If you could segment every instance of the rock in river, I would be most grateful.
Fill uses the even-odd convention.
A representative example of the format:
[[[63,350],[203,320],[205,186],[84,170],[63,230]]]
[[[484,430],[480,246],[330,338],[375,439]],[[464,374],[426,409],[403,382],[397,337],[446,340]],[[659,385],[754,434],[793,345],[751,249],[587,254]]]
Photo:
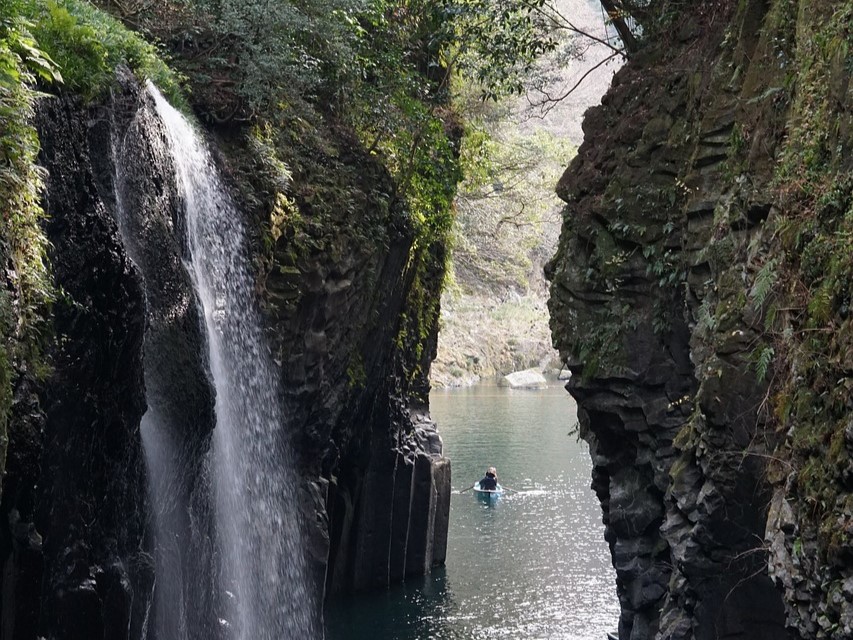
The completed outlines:
[[[541,389],[547,387],[547,382],[545,378],[538,369],[533,368],[527,370],[510,373],[502,378],[500,382],[500,386],[508,386],[515,389]]]

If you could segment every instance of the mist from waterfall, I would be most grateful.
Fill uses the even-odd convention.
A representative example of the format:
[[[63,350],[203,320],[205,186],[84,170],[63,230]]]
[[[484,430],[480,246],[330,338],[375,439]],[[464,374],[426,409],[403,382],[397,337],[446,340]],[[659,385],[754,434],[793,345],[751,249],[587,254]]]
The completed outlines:
[[[170,487],[179,482],[181,460],[167,428],[158,423],[156,412],[149,411],[143,422],[143,440],[148,461],[155,525],[157,589],[152,636],[159,640],[180,640],[198,636],[195,629],[187,629],[183,610],[199,605],[215,609],[217,633],[228,640],[308,640],[318,637],[316,603],[312,602],[301,542],[296,479],[279,403],[279,379],[262,336],[241,216],[221,182],[205,143],[185,118],[149,83],[148,88],[165,129],[185,216],[185,262],[203,318],[210,374],[215,391],[215,427],[212,438],[209,471],[214,510],[216,567],[213,583],[215,606],[185,601],[188,581],[201,580],[202,576],[180,575],[179,551],[168,549],[174,528],[187,526],[184,518],[167,515],[186,510],[186,504],[167,510],[157,503],[174,499]],[[198,531],[186,531],[188,536],[198,535]]]

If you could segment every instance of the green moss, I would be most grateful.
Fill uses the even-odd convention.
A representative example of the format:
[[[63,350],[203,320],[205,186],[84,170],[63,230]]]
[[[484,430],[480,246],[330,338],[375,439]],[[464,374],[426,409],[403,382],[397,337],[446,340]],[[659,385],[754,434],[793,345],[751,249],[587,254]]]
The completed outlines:
[[[589,380],[594,376],[605,376],[627,365],[623,344],[625,339],[640,321],[637,310],[621,305],[614,297],[605,308],[598,309],[590,315],[582,318],[574,318],[570,335],[574,336],[570,352],[583,363],[582,377]]]
[[[849,33],[853,7],[848,3],[835,4],[820,3],[807,15],[799,15],[796,45],[796,89],[790,128],[775,178],[779,196],[780,215],[775,226],[784,258],[780,266],[778,291],[784,291],[787,323],[775,330],[775,341],[793,375],[775,396],[775,414],[782,428],[791,432],[788,444],[798,468],[798,494],[814,524],[827,532],[836,520],[836,501],[843,492],[841,472],[850,459],[843,431],[851,408],[848,389],[852,384],[847,363],[851,340],[851,325],[845,318],[849,312],[853,267],[849,249],[853,231],[853,185],[845,158],[851,151],[850,133],[843,136],[838,124],[845,115],[837,113],[836,83],[853,69]],[[820,543],[824,552],[840,542],[822,534]]]
[[[677,485],[681,475],[690,467],[692,459],[690,456],[683,456],[674,461],[670,468],[669,475],[674,485]]]
[[[844,431],[844,425],[838,425],[833,431],[831,435],[830,444],[828,451],[828,461],[832,464],[837,465],[844,462],[850,458],[846,450],[845,436]]]
[[[801,20],[805,24],[797,38],[796,53],[798,66],[796,99],[794,105],[794,121],[777,175],[779,186],[800,198],[817,201],[832,186],[826,179],[845,150],[837,147],[839,121],[835,114],[834,83],[853,69],[848,29],[853,17],[853,7],[847,2],[830,7],[824,5],[815,8],[813,21]]]
[[[348,382],[350,387],[360,389],[364,388],[367,378],[363,357],[360,352],[354,352],[350,358],[350,363],[347,369],[347,374]]]
[[[425,349],[439,327],[441,292],[448,266],[447,237],[438,236],[435,241],[426,246],[419,246],[417,242],[413,245],[410,255],[408,270],[411,270],[411,284],[405,303],[406,312],[402,316],[396,341],[398,362],[410,387],[427,374],[430,361]]]
[[[0,478],[5,470],[5,463],[9,439],[8,433],[9,416],[13,398],[12,387],[13,383],[12,364],[9,359],[8,348],[10,329],[4,320],[0,329],[0,335],[3,339],[3,343],[0,347]],[[0,293],[0,306],[3,310],[1,318],[5,319],[7,313],[8,299],[8,293],[4,291]],[[2,496],[2,482],[0,482],[0,496]]]
[[[142,78],[151,80],[176,107],[187,110],[186,101],[180,89],[179,77],[163,62],[160,54],[155,47],[114,19],[85,0],[21,0],[22,10],[33,25],[32,31],[40,46],[56,61],[66,86],[90,100],[102,97],[113,84],[115,68],[120,64],[125,63]]]
[[[681,451],[685,451],[688,449],[693,447],[697,436],[697,430],[695,424],[696,418],[692,418],[691,421],[682,426],[673,440],[673,446]]]

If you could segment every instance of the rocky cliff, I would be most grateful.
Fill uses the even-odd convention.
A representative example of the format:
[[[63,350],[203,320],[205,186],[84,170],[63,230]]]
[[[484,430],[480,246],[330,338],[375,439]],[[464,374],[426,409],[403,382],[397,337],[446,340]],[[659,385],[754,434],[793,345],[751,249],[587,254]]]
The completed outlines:
[[[43,371],[28,371],[24,360],[14,362],[8,448],[2,495],[0,542],[3,566],[0,634],[4,638],[152,638],[157,634],[155,599],[186,609],[181,615],[193,638],[218,638],[224,627],[217,621],[224,597],[212,581],[219,568],[208,477],[214,396],[195,294],[186,269],[183,206],[151,96],[125,69],[107,99],[85,103],[68,90],[40,102],[36,122],[46,180],[43,198],[55,299],[46,321],[50,328]],[[300,158],[312,155],[328,173],[315,173],[294,161],[293,187],[278,199],[285,209],[244,206],[258,268],[258,303],[265,311],[267,337],[282,378],[281,402],[288,417],[280,432],[296,448],[300,513],[281,515],[301,521],[318,616],[324,593],[384,587],[409,575],[422,575],[444,560],[451,470],[428,412],[428,368],[435,349],[438,292],[444,277],[444,240],[420,243],[390,175],[344,131],[334,136],[331,129],[321,151],[303,140]],[[164,453],[181,467],[169,487],[169,503],[153,504],[140,431],[146,410],[169,426],[171,449]],[[252,157],[238,149],[246,142],[238,128],[219,128],[210,139],[231,151],[218,159],[236,194],[252,191],[239,183]],[[174,581],[155,573],[155,528],[165,521],[172,571],[194,579]],[[318,209],[334,211],[328,218],[314,215]]]
[[[2,622],[3,638],[58,637],[78,638],[117,637],[132,626],[138,636],[155,576],[144,543],[147,510],[145,472],[139,440],[139,421],[146,408],[141,359],[146,307],[141,279],[122,247],[115,223],[99,193],[89,159],[92,152],[109,156],[109,141],[92,139],[81,108],[67,99],[45,102],[38,117],[42,134],[42,161],[48,172],[44,207],[50,217],[46,230],[52,245],[51,260],[55,282],[62,295],[54,303],[52,320],[56,338],[48,354],[50,372],[42,383],[35,382],[33,371],[19,371],[9,427],[10,438],[2,504],[3,594]]]
[[[444,561],[450,493],[450,461],[441,456],[442,443],[428,412],[428,370],[435,353],[438,325],[438,305],[446,261],[444,239],[418,240],[408,212],[387,172],[344,131],[333,131],[309,162],[304,147],[287,159],[292,169],[292,199],[272,210],[274,231],[267,242],[262,283],[269,338],[284,381],[284,402],[306,478],[312,479],[304,498],[312,517],[311,551],[330,593],[387,586],[407,575],[421,574]]]
[[[853,593],[850,588],[849,421],[851,405],[850,318],[851,144],[851,4],[746,1],[695,4],[685,10],[654,4],[646,41],[618,74],[602,105],[587,112],[584,123],[585,142],[557,188],[566,205],[560,248],[549,266],[553,340],[574,374],[568,390],[578,401],[582,436],[589,442],[593,463],[593,486],[601,502],[622,611],[619,627],[621,639],[850,637]]]

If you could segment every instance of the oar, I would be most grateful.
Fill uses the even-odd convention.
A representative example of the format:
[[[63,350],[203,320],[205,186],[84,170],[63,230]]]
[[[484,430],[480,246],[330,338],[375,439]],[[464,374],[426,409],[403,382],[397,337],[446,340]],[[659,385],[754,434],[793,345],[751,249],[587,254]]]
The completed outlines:
[[[520,493],[520,491],[514,489],[506,486],[502,486],[505,491],[510,491],[516,493]]]
[[[476,485],[476,483],[467,488],[462,490],[459,492],[460,494],[465,492],[475,487]]]

